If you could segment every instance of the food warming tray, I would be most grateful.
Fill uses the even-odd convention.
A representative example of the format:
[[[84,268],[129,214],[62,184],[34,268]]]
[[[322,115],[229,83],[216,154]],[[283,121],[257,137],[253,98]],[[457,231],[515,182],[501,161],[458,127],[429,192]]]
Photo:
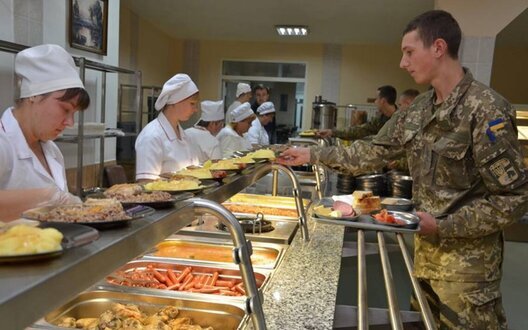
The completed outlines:
[[[130,292],[114,291],[100,288],[96,290],[84,292],[80,294],[71,301],[48,314],[34,325],[33,328],[58,329],[65,329],[52,325],[63,317],[73,317],[78,318],[97,317],[105,311],[111,308],[112,303],[131,304],[139,306],[141,310],[149,313],[154,312],[167,305],[176,306],[180,311],[178,316],[187,317],[191,318],[193,323],[205,327],[211,326],[216,330],[231,330],[240,329],[248,321],[243,306],[232,301],[222,301],[224,302],[190,299],[192,298],[147,295],[137,292]]]
[[[177,277],[186,268],[191,266],[193,275],[208,274],[219,273],[219,280],[230,280],[241,281],[241,274],[237,265],[233,267],[225,265],[208,265],[181,260],[177,261],[170,259],[144,257],[140,259],[132,261],[119,268],[113,273],[99,283],[101,286],[106,287],[121,288],[118,290],[124,290],[133,289],[146,294],[157,295],[160,291],[164,294],[186,297],[200,297],[200,299],[221,299],[219,300],[230,299],[239,301],[245,299],[245,296],[227,296],[215,294],[193,292],[181,291],[153,288],[139,287],[135,287],[113,284],[107,281],[108,278],[115,276],[117,272],[130,272],[136,270],[145,270],[148,265],[153,265],[154,269],[164,271],[171,268]],[[257,287],[260,291],[267,283],[272,270],[260,269],[254,271]]]
[[[158,250],[157,247],[147,253],[146,256],[150,258],[160,259],[181,260],[191,260],[194,262],[234,265],[232,252],[234,247],[232,241],[228,240],[208,238],[206,239],[198,237],[183,236],[175,235],[160,243],[161,244],[167,243],[174,246],[174,252],[178,253],[178,256],[169,256],[167,252],[165,255],[157,255]],[[251,257],[253,268],[275,269],[282,258],[284,253],[284,246],[278,244],[259,242],[252,242],[252,247],[253,253]]]

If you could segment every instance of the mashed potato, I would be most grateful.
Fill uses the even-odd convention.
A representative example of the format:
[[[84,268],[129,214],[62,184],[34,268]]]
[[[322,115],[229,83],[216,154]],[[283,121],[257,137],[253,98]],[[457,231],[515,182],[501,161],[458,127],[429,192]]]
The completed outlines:
[[[235,164],[235,159],[224,159],[214,163],[209,160],[204,163],[204,168],[207,168],[211,170],[236,170],[240,169],[239,165]]]
[[[189,190],[201,188],[199,180],[186,179],[184,180],[160,181],[149,182],[144,186],[146,190],[155,191],[157,190],[170,191]]]
[[[271,149],[261,149],[247,155],[253,158],[262,159],[266,158],[272,160],[276,159],[275,154]]]
[[[178,175],[185,175],[194,177],[200,179],[211,179],[214,177],[213,176],[210,169],[204,168],[195,168],[193,169],[184,169],[180,171],[177,172]]]
[[[47,228],[43,229],[26,225],[16,225],[6,230],[8,231],[0,234],[0,255],[5,256],[11,256],[42,253],[57,251],[62,250],[61,242],[63,237],[62,233],[54,228]]]

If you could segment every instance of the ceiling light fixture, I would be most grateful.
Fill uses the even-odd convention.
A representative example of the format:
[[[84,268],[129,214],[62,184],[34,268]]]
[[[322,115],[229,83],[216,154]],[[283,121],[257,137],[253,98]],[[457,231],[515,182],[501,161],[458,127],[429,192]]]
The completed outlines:
[[[302,37],[303,36],[307,36],[309,31],[307,26],[282,25],[276,25],[275,28],[277,32],[280,36],[298,36]]]

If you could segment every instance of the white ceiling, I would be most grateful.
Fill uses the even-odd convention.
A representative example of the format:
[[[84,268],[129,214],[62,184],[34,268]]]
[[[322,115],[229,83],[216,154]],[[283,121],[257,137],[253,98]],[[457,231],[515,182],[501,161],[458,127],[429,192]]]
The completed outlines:
[[[434,7],[434,0],[258,0],[121,0],[121,4],[131,9],[135,14],[156,26],[169,35],[177,39],[260,41],[273,42],[296,42],[342,44],[399,44],[402,31],[407,23],[415,16]],[[524,37],[528,29],[528,9],[499,34],[498,44],[521,44],[528,45],[528,38]],[[307,25],[310,30],[309,36],[301,38],[289,37],[278,37],[273,26],[282,24],[293,25]]]

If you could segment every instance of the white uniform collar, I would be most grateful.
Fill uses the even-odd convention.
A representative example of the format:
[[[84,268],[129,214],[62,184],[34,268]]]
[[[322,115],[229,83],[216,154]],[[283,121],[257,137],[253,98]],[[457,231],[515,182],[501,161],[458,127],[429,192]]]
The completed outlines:
[[[5,110],[0,120],[4,130],[10,141],[14,145],[14,149],[19,159],[32,159],[34,170],[47,178],[51,176],[44,168],[34,153],[30,148],[25,138],[18,122],[12,112],[13,108],[11,107]],[[49,167],[52,174],[52,178],[61,189],[67,186],[62,174],[63,168],[60,157],[55,151],[53,141],[48,141],[44,142],[40,141],[41,145]]]
[[[157,119],[165,133],[167,137],[170,141],[173,141],[177,139],[177,135],[174,129],[162,111],[158,115]],[[184,141],[185,137],[184,131],[178,123],[178,128],[182,141],[183,139]]]
[[[9,107],[3,114],[1,119],[3,128],[7,135],[11,137],[11,141],[14,145],[19,159],[25,159],[33,157],[34,155],[33,151],[30,148],[25,138],[21,128],[18,122],[14,116],[12,112],[13,108]],[[54,154],[50,141],[41,142],[42,147],[45,154]]]
[[[263,127],[259,119],[257,118],[252,122],[252,126],[259,128]]]
[[[208,131],[207,128],[203,127],[204,126],[194,125],[193,128],[204,131]]]

